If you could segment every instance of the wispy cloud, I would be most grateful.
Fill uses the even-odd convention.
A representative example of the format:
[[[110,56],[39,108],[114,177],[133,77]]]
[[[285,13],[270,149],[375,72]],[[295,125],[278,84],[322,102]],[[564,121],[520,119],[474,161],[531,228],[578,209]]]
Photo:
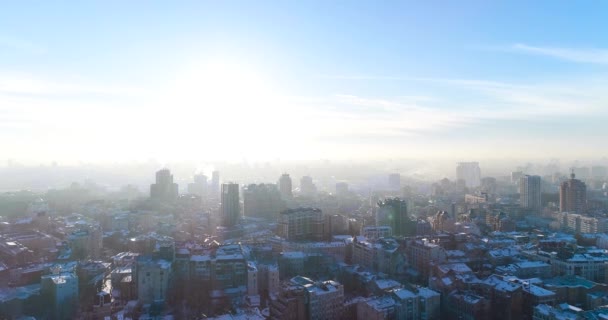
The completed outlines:
[[[586,48],[588,49],[574,48],[546,47],[533,46],[519,43],[514,45],[509,49],[519,52],[538,55],[547,56],[563,60],[582,63],[600,64],[604,64],[608,65],[608,49]]]

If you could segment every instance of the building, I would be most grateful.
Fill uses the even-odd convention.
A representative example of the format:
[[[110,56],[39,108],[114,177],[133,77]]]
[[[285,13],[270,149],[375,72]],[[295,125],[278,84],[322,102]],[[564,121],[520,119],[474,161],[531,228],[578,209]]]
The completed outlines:
[[[422,276],[422,279],[427,279],[430,273],[432,266],[444,263],[447,259],[447,254],[444,248],[426,239],[415,240],[410,243],[407,248],[408,252],[408,257],[410,265],[416,269]]]
[[[480,168],[478,162],[459,162],[456,169],[456,174],[457,180],[464,180],[466,187],[471,188],[478,188],[481,184],[481,173]]]
[[[300,191],[301,195],[306,196],[313,196],[316,194],[317,190],[316,186],[315,186],[311,177],[309,176],[303,176],[300,181]]]
[[[280,211],[284,209],[284,205],[281,198],[281,194],[275,184],[250,184],[243,189],[243,208],[244,216],[250,217],[270,219],[276,221],[279,215]]]
[[[276,320],[302,320],[309,319],[306,301],[307,300],[305,288],[303,286],[286,283],[281,287],[280,291],[276,296],[272,296],[270,302],[269,311],[270,315],[269,319]]]
[[[336,193],[334,193],[338,196],[343,196],[347,195],[349,191],[349,187],[347,183],[345,182],[339,182],[335,184]]]
[[[283,197],[288,199],[293,197],[292,188],[292,181],[289,175],[285,173],[281,175],[278,182],[279,190],[281,194]]]
[[[540,213],[542,208],[541,201],[541,176],[536,176],[526,175],[519,178],[519,183],[520,203],[521,207],[529,210],[535,213]]]
[[[395,319],[416,319],[432,320],[440,318],[440,293],[424,287],[418,287],[411,290],[403,288],[392,291],[392,297],[396,303],[395,304]]]
[[[373,240],[381,238],[390,237],[392,236],[392,230],[390,226],[366,226],[368,227],[363,227],[361,231],[361,235],[368,239]]]
[[[162,169],[156,172],[156,182],[150,186],[150,196],[153,200],[166,201],[173,201],[177,200],[178,194],[178,184],[173,182],[173,176],[169,170],[170,169]]]
[[[239,185],[234,183],[227,183],[221,185],[221,225],[224,227],[232,227],[236,226],[240,217],[239,187]]]
[[[297,208],[282,211],[279,217],[278,227],[280,236],[281,236],[288,240],[320,240],[323,238],[325,225],[325,219],[320,209],[310,208]]]
[[[194,182],[188,184],[188,193],[196,195],[202,198],[206,197],[207,191],[207,176],[206,176],[202,174],[196,174],[194,177]]]
[[[101,227],[98,225],[93,224],[91,225],[86,225],[68,235],[67,240],[72,253],[72,258],[76,259],[95,258],[100,257],[103,246],[103,241],[102,237],[103,233]]]
[[[560,195],[560,212],[584,213],[586,206],[586,187],[585,183],[580,180],[575,179],[575,174],[571,173],[571,178],[561,183],[560,188],[559,197]]]
[[[149,304],[155,302],[161,302],[167,300],[167,291],[171,274],[171,262],[161,259],[155,259],[145,256],[139,256],[135,266],[136,272],[134,273],[135,277],[135,281],[137,288],[139,302],[143,304]]]
[[[211,189],[211,194],[212,192],[215,196],[220,190],[220,175],[219,171],[214,171],[212,172]]]
[[[79,287],[79,280],[76,274],[67,272],[62,273],[56,272],[52,274],[41,277],[40,288],[41,297],[47,302],[49,318],[62,320],[65,319],[73,319],[75,313],[78,309]]]
[[[393,173],[388,175],[388,185],[389,189],[393,191],[397,191],[401,190],[401,178],[399,173]]]
[[[398,198],[388,198],[383,201],[378,202],[379,209],[376,215],[376,226],[390,226],[392,229],[393,235],[398,236],[411,236],[416,234],[416,221],[413,221],[409,216],[407,210],[407,202]]]

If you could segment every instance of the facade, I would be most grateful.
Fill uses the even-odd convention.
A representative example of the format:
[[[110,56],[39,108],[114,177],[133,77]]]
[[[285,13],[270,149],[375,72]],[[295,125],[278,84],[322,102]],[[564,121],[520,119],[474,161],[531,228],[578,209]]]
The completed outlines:
[[[408,214],[407,207],[407,202],[398,198],[388,198],[383,201],[378,202],[379,209],[376,215],[376,226],[390,226],[392,229],[393,235],[398,236],[410,236],[415,235],[416,229],[416,221],[411,220]]]
[[[293,197],[292,188],[292,181],[289,175],[285,173],[281,175],[278,182],[279,190],[282,196],[288,199],[292,197]]]
[[[481,173],[480,168],[478,162],[459,162],[456,169],[456,174],[457,180],[464,180],[466,187],[471,188],[478,188],[481,184]]]
[[[522,208],[525,208],[535,213],[540,213],[542,208],[541,203],[541,177],[537,176],[525,175],[520,178],[519,182],[520,204]]]
[[[395,191],[401,190],[401,178],[399,173],[393,173],[388,176],[388,186],[390,190]]]
[[[585,183],[580,180],[575,179],[575,173],[571,174],[571,178],[561,183],[559,195],[560,199],[560,212],[582,213],[585,211],[586,205],[586,187]]]
[[[309,208],[285,209],[279,216],[279,234],[287,240],[322,240],[324,233],[325,219],[320,209]]]
[[[223,227],[233,227],[237,224],[240,217],[239,187],[239,185],[234,183],[228,183],[222,184],[221,191],[221,222]]]
[[[150,196],[153,200],[166,201],[173,201],[177,200],[178,194],[178,184],[173,182],[173,176],[168,169],[162,169],[156,172],[156,182],[150,186]]]
[[[371,240],[376,239],[388,237],[392,237],[392,228],[389,226],[366,226],[368,227],[363,227],[361,231],[361,235],[366,238]]]
[[[214,171],[212,172],[211,187],[211,193],[215,195],[220,191],[220,172],[218,171]]]
[[[278,218],[280,212],[284,207],[280,192],[274,184],[250,184],[243,189],[243,208],[244,216],[249,217],[264,218],[274,220]]]
[[[409,263],[421,273],[423,279],[428,278],[432,266],[444,263],[447,259],[446,250],[437,244],[431,242],[426,239],[412,241],[408,246],[408,253]]]
[[[188,184],[188,193],[196,195],[202,198],[206,197],[207,191],[207,176],[206,176],[202,174],[196,174],[194,177],[194,182]]]
[[[317,190],[316,186],[315,186],[311,177],[309,176],[303,176],[300,181],[300,191],[301,195],[306,196],[313,196],[316,194]]]
[[[172,270],[171,266],[171,262],[160,259],[153,259],[149,257],[141,256],[137,258],[135,275],[139,302],[143,304],[147,304],[160,301],[165,301],[167,298],[167,291]]]
[[[75,273],[59,273],[42,276],[41,281],[40,293],[50,304],[47,310],[51,319],[57,319],[61,320],[68,319],[72,319],[78,307],[79,291],[79,280]]]

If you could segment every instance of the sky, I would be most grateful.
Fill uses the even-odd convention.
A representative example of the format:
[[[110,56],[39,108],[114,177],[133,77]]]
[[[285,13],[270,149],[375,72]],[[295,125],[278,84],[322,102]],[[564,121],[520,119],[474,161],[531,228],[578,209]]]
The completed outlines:
[[[246,160],[373,159],[399,158],[473,160],[488,158],[541,158],[598,159],[606,156],[608,101],[608,1],[337,1],[2,1],[0,7],[0,158],[30,163],[57,161],[64,163],[140,161],[153,158],[163,161]]]

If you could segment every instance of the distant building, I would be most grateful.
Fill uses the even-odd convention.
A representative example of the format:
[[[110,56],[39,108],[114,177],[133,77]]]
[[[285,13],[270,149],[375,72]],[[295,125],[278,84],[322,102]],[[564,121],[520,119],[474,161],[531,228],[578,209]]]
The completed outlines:
[[[236,226],[240,217],[239,187],[239,185],[234,183],[228,183],[222,184],[221,197],[221,222],[223,227],[232,227]]]
[[[281,198],[281,194],[275,184],[250,184],[243,189],[243,208],[244,216],[250,217],[270,219],[276,221],[278,218],[280,212],[284,207],[283,201]]]
[[[388,198],[383,201],[378,202],[379,209],[376,215],[376,226],[390,226],[392,229],[393,235],[398,236],[411,236],[416,234],[416,221],[411,220],[408,214],[406,201],[398,198]]]
[[[519,183],[520,203],[521,207],[528,209],[535,213],[540,213],[542,208],[541,201],[541,177],[537,176],[525,175],[520,178]]]
[[[320,240],[323,238],[325,223],[325,219],[320,209],[309,208],[285,209],[279,216],[279,234],[287,240]]]
[[[62,320],[67,319],[73,319],[75,313],[78,309],[79,291],[79,278],[73,273],[66,272],[62,273],[55,273],[41,277],[41,287],[40,292],[42,297],[47,303],[49,318]]]
[[[211,194],[212,192],[215,196],[220,190],[220,172],[218,171],[214,171],[212,172],[211,187]]]
[[[575,179],[575,174],[571,173],[571,178],[561,183],[560,188],[559,197],[560,195],[560,211],[563,212],[582,213],[585,211],[587,198],[586,197],[586,187],[585,183],[580,180]]]
[[[303,196],[312,196],[316,194],[317,190],[316,186],[315,186],[311,177],[309,176],[303,176],[300,181],[300,191]]]
[[[395,191],[401,190],[401,178],[399,173],[393,173],[388,175],[388,186],[390,190]]]
[[[480,186],[481,182],[481,173],[480,168],[478,162],[459,162],[456,169],[456,174],[457,180],[464,180],[466,187],[472,188],[476,188]]]
[[[293,196],[292,189],[292,181],[289,175],[285,173],[281,175],[278,182],[279,190],[282,196],[288,199],[292,197]]]
[[[150,188],[150,196],[153,200],[168,201],[173,201],[177,200],[178,194],[178,184],[173,182],[173,176],[168,169],[162,169],[156,172],[156,183],[152,184]]]
[[[347,183],[345,182],[339,182],[335,184],[336,193],[334,193],[338,196],[344,196],[348,194],[349,188]]]
[[[202,174],[198,174],[194,176],[194,182],[189,184],[188,185],[188,193],[196,195],[202,198],[206,196],[207,192],[207,176],[206,176]]]

